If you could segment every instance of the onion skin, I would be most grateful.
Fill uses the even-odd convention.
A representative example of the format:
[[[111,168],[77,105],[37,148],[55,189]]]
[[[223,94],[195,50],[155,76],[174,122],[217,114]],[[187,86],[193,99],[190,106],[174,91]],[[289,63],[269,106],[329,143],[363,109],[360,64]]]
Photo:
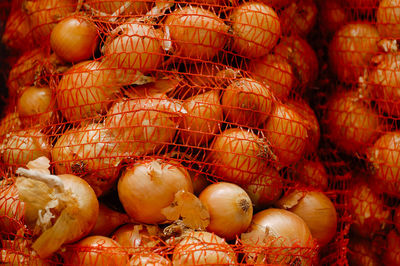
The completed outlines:
[[[387,238],[387,246],[386,251],[383,256],[383,262],[387,265],[399,265],[400,263],[400,244],[399,246],[400,241],[400,237],[399,233],[395,230],[391,230],[393,231],[390,231],[386,238]]]
[[[334,36],[329,45],[329,60],[332,71],[335,73],[340,81],[353,84],[357,83],[360,76],[363,76],[365,67],[369,62],[372,56],[378,52],[378,46],[377,44],[380,39],[379,33],[373,25],[360,22],[355,22],[353,23],[348,23],[337,31]]]
[[[295,175],[297,180],[301,182],[306,185],[323,190],[328,190],[328,175],[325,168],[322,163],[318,160],[314,161],[308,160],[303,160],[298,163]]]
[[[90,235],[94,235],[109,236],[113,231],[114,233],[115,229],[122,225],[127,223],[131,220],[129,216],[127,214],[118,212],[113,210],[109,208],[105,205],[101,203],[99,205],[99,211],[95,226],[93,228],[90,233]]]
[[[374,253],[371,241],[370,240],[352,236],[348,244],[348,251],[347,255],[348,259],[350,265],[358,266],[362,266],[366,265],[371,266],[377,266],[382,265],[376,253]]]
[[[11,12],[7,19],[3,35],[1,40],[5,44],[11,49],[21,51],[25,51],[33,47],[33,40],[31,34],[31,29],[29,21],[29,17],[22,11],[18,9],[12,12]]]
[[[265,162],[263,155],[263,145],[260,138],[250,131],[239,128],[234,128],[223,131],[220,135],[216,136],[211,146],[211,151],[208,160],[213,166],[213,174],[224,181],[228,181],[239,184],[247,184],[249,183],[262,173]]]
[[[18,195],[18,191],[15,185],[7,185],[5,180],[0,182],[0,225],[1,231],[0,229],[0,234],[15,234],[22,226],[22,220],[24,216],[24,212],[25,206],[24,202],[20,201]]]
[[[291,66],[286,59],[273,54],[269,54],[263,57],[251,60],[248,64],[248,69],[254,79],[267,85],[276,97],[283,99],[287,98],[294,87],[295,79]]]
[[[367,152],[367,158],[368,162],[372,164],[374,170],[373,177],[379,185],[385,191],[383,192],[399,194],[400,192],[400,170],[398,164],[398,159],[400,155],[400,131],[393,132],[389,132],[381,136],[373,145]]]
[[[281,34],[281,27],[279,17],[271,7],[261,3],[251,2],[248,3],[244,3],[234,9],[231,15],[232,29],[234,37],[232,41],[232,49],[243,56],[252,58],[264,56],[269,53],[276,44]]]
[[[223,120],[223,110],[220,103],[220,98],[218,90],[212,90],[186,99],[183,105],[187,113],[181,123],[181,128],[185,129],[180,131],[180,135],[184,144],[194,146],[201,146],[209,142],[219,131]]]
[[[176,162],[171,161],[167,162],[152,160],[139,161],[125,171],[120,178],[118,182],[118,192],[119,198],[127,214],[136,221],[149,224],[164,222],[166,219],[162,213],[162,209],[170,205],[174,199],[175,193],[181,190],[189,192],[193,192],[190,176],[182,165]]]
[[[50,45],[58,57],[65,61],[74,63],[86,60],[93,56],[98,44],[99,40],[97,29],[94,23],[84,17],[71,17],[64,19],[57,24],[52,31],[50,38]]]
[[[330,139],[339,149],[349,154],[357,153],[361,154],[365,153],[366,148],[373,143],[378,136],[381,128],[381,123],[379,119],[379,115],[369,106],[368,102],[364,102],[364,100],[359,98],[357,91],[348,91],[346,92],[339,92],[330,97],[327,104],[325,117],[325,121]]]
[[[268,87],[259,82],[252,79],[242,78],[231,83],[226,89],[223,94],[222,101],[222,105],[226,118],[230,121],[238,124],[242,126],[252,126],[256,127],[265,122],[272,110],[274,102],[274,96]]]
[[[104,0],[86,0],[85,3],[87,4],[91,7],[106,14],[111,16],[118,9],[128,1]],[[151,3],[146,1],[137,1],[133,2],[130,2],[130,7],[126,8],[123,14],[125,15],[129,14],[130,15],[144,15],[150,8]]]
[[[207,228],[207,231],[214,233],[223,238],[229,240],[233,240],[237,236],[246,231],[250,224],[252,219],[253,209],[251,199],[244,190],[235,184],[222,182],[212,184],[203,190],[199,196],[199,198],[209,211],[210,217],[210,223]]]
[[[321,192],[315,191],[303,192],[299,191],[295,191],[290,193],[279,200],[276,205],[281,208],[291,211],[303,219],[309,228],[313,237],[318,243],[322,247],[328,244],[332,240],[336,233],[337,225],[337,215],[335,207],[329,198]]]
[[[173,253],[172,262],[174,266],[180,265],[185,266],[193,265],[194,262],[201,265],[218,265],[223,264],[232,265],[237,264],[236,256],[233,250],[225,241],[225,240],[209,232],[194,231],[189,233],[176,245]]]
[[[387,37],[391,39],[400,39],[400,27],[398,24],[400,17],[400,0],[382,0],[379,4],[377,11],[377,27],[381,37]]]
[[[168,26],[173,43],[176,47],[177,55],[191,58],[207,60],[212,59],[224,46],[227,40],[228,26],[224,24],[224,21],[212,12],[199,7],[188,6],[176,10],[167,16],[164,26]]]
[[[302,0],[298,1],[293,1],[287,8],[283,10],[280,16],[283,34],[288,35],[297,35],[304,36],[308,35],[316,23],[318,10],[316,5],[313,0]]]

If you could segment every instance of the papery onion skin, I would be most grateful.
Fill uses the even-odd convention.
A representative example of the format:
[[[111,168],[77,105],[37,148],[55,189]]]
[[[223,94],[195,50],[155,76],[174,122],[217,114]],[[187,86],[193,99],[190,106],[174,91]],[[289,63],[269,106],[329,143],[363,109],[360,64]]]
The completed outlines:
[[[377,266],[382,265],[376,253],[374,253],[371,241],[368,239],[360,238],[355,236],[351,236],[348,245],[348,250],[347,254],[348,260],[350,265],[358,266],[362,266],[366,265],[371,266]]]
[[[97,47],[99,40],[97,29],[94,23],[87,18],[77,16],[75,17],[69,17],[64,19],[57,24],[52,31],[50,38],[50,45],[58,57],[65,61],[74,63],[86,60],[93,56]]]
[[[134,266],[170,266],[172,265],[170,260],[162,256],[155,253],[145,253],[143,254],[134,254],[131,258],[129,262],[129,265]]]
[[[251,199],[243,189],[237,185],[230,183],[220,182],[212,184],[203,190],[199,196],[199,198],[209,211],[210,217],[210,223],[207,228],[207,231],[214,233],[223,238],[229,240],[233,240],[237,236],[246,231],[252,220],[253,209]]]
[[[318,160],[301,160],[297,165],[295,172],[296,181],[297,179],[304,184],[316,188],[323,190],[328,190],[328,175],[326,170],[323,164]]]
[[[218,265],[223,264],[232,265],[237,264],[236,256],[233,250],[225,241],[225,240],[209,232],[194,231],[189,233],[176,245],[173,253],[172,262],[174,266],[180,265],[185,266],[193,265],[194,262],[201,265]]]
[[[232,49],[236,52],[243,56],[252,58],[264,56],[275,46],[281,34],[281,27],[279,18],[275,11],[270,7],[262,3],[252,2],[244,3],[234,9],[230,17],[232,22],[232,29],[234,37],[232,41]]]
[[[168,26],[173,44],[177,46],[176,51],[179,56],[187,57],[206,60],[211,59],[223,48],[227,40],[228,26],[224,24],[224,21],[212,12],[199,7],[188,6],[176,10],[167,16],[164,26]]]
[[[11,12],[7,19],[5,26],[4,32],[1,39],[3,43],[7,45],[8,47],[12,49],[21,51],[25,51],[33,47],[33,40],[31,34],[31,29],[30,25],[29,18],[26,13],[21,10],[16,10]]]
[[[278,162],[283,165],[288,165],[297,162],[303,157],[307,143],[308,134],[307,133],[307,126],[301,116],[295,110],[284,104],[276,104],[274,109],[270,117],[265,124],[264,129],[264,134],[269,142],[274,153],[277,157]]]
[[[322,247],[328,244],[332,240],[336,233],[337,225],[337,214],[336,209],[332,202],[324,193],[316,191],[295,191],[286,195],[278,201],[276,205],[294,213],[304,220],[310,230],[313,237],[318,243]]]
[[[89,6],[110,16],[119,9],[123,5],[128,2],[126,1],[106,0],[86,0],[85,3],[89,5]],[[130,3],[129,7],[125,9],[123,15],[142,15],[146,13],[150,8],[151,2],[144,0],[140,0],[142,1],[129,2]]]
[[[390,231],[386,238],[387,240],[387,246],[386,251],[383,256],[383,262],[387,265],[399,265],[400,263],[400,244],[399,246],[400,241],[400,237],[399,233],[395,230],[391,230],[393,231]]]
[[[208,160],[212,165],[212,173],[221,180],[228,181],[239,184],[245,184],[249,183],[257,177],[263,170],[265,159],[263,158],[264,146],[261,139],[251,131],[239,128],[233,128],[224,131],[219,135],[214,138]]]
[[[316,5],[313,0],[302,0],[298,1],[293,1],[287,8],[283,10],[280,16],[283,34],[288,35],[297,35],[304,36],[308,35],[316,23],[318,10]]]
[[[367,159],[371,164],[374,170],[373,177],[385,192],[389,193],[393,193],[397,194],[400,193],[400,168],[398,164],[399,160],[400,152],[400,131],[395,131],[393,132],[388,132],[382,135],[373,145],[367,152]]]
[[[254,126],[256,127],[265,122],[272,110],[274,102],[274,96],[269,88],[261,83],[252,79],[242,78],[231,83],[224,91],[222,99],[222,105],[226,118],[229,121],[236,123],[242,126]]]
[[[368,102],[361,99],[356,91],[349,91],[345,92],[337,92],[329,98],[326,108],[325,121],[330,140],[341,150],[349,154],[354,154],[356,153],[363,154],[368,146],[371,145],[378,136],[381,128],[381,124],[378,113],[370,106]]]
[[[98,120],[100,116],[105,113],[109,104],[116,96],[119,91],[119,86],[113,83],[113,75],[101,62],[91,60],[81,62],[75,65],[66,72],[65,72],[56,89],[56,97],[58,106],[61,112],[66,119],[71,122],[76,122],[87,118]]]
[[[258,81],[268,85],[273,94],[280,99],[286,99],[290,94],[295,83],[295,78],[291,66],[286,59],[273,54],[269,54],[263,57],[251,60],[248,64],[248,70],[253,78]]]
[[[126,265],[129,259],[127,254],[123,250],[121,246],[115,241],[110,238],[101,236],[91,236],[81,240],[73,245],[67,246],[66,252],[62,254],[66,264],[75,265],[97,265],[101,266],[112,265]]]
[[[223,110],[220,102],[220,98],[218,90],[212,90],[186,99],[183,105],[187,113],[181,123],[181,128],[184,128],[179,132],[184,144],[194,146],[201,146],[209,142],[219,131],[223,120]]]
[[[378,52],[378,46],[377,44],[380,39],[379,33],[373,25],[361,22],[355,22],[347,24],[338,30],[335,34],[329,45],[329,60],[332,71],[334,72],[340,81],[353,84],[357,83],[360,76],[363,76],[365,67],[369,62],[372,56]]]
[[[22,220],[24,216],[24,202],[20,201],[18,195],[18,191],[15,185],[11,185],[7,184],[5,180],[0,182],[0,229],[0,234],[15,234],[22,226]]]
[[[171,161],[166,162],[154,160],[144,160],[137,162],[131,167],[125,170],[118,182],[118,192],[119,198],[126,212],[130,216],[136,221],[149,224],[164,222],[166,219],[162,213],[162,209],[168,206],[173,202],[175,194],[180,190],[184,190],[188,192],[193,192],[190,176],[182,165],[177,162]]]
[[[391,39],[400,39],[400,27],[398,24],[400,17],[400,0],[382,0],[379,4],[377,11],[377,27],[381,37],[387,37]]]

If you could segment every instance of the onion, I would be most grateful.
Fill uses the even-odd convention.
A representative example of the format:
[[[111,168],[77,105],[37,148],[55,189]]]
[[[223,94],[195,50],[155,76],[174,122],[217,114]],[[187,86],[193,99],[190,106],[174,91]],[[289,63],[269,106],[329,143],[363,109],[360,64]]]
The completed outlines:
[[[228,26],[224,24],[223,20],[212,12],[199,7],[188,6],[176,10],[167,16],[165,23],[165,26],[169,28],[170,35],[176,50],[176,55],[198,59],[208,60],[213,58],[224,46],[227,40]]]
[[[292,68],[286,59],[277,56],[273,54],[268,54],[266,56],[252,60],[248,64],[248,69],[251,73],[251,74],[257,81],[262,82],[269,86],[274,95],[281,99],[284,99],[288,97],[294,85],[294,75],[292,71]]]
[[[400,53],[391,53],[383,55],[382,60],[371,72],[369,75],[368,89],[372,92],[372,96],[380,110],[381,110],[390,116],[400,117],[400,94],[397,89],[400,85],[400,65]]]
[[[303,219],[310,230],[313,237],[318,243],[321,246],[325,246],[332,240],[336,233],[337,225],[337,215],[335,207],[329,198],[321,192],[313,191],[306,192],[298,191],[293,191],[279,200],[276,205],[281,208],[291,211]]]
[[[181,122],[181,127],[185,130],[181,130],[180,133],[182,140],[185,145],[200,146],[209,142],[220,129],[223,118],[223,110],[220,103],[219,94],[218,90],[212,90],[186,99],[183,106],[187,112]]]
[[[20,236],[17,235],[13,240],[1,240],[2,246],[0,250],[0,259],[3,264],[8,265],[24,265],[45,266],[50,266],[50,260],[41,259],[32,249],[30,246],[32,242],[28,239],[24,239]]]
[[[193,186],[193,194],[195,195],[199,195],[210,183],[206,176],[204,175],[189,169],[188,170],[189,174],[190,174]]]
[[[280,15],[281,22],[282,28],[283,33],[287,35],[293,34],[297,34],[301,36],[305,36],[309,34],[316,22],[317,14],[318,10],[316,5],[313,0],[299,0],[291,3],[288,7],[284,9]]]
[[[152,2],[144,1],[146,0],[133,2],[131,1],[125,1],[119,0],[121,1],[109,0],[86,0],[85,3],[96,10],[108,14],[106,15],[111,15],[113,14],[124,5],[126,5],[126,3],[129,3],[129,6],[125,8],[123,14],[126,15],[143,15],[149,10],[151,3]]]
[[[307,154],[311,154],[316,152],[318,148],[320,139],[320,126],[318,120],[314,111],[305,101],[300,99],[301,100],[290,100],[286,102],[286,105],[293,109],[297,111],[297,113],[301,116],[304,123],[305,123],[308,130],[307,133],[307,144],[305,149]]]
[[[257,211],[262,210],[269,206],[279,199],[282,193],[283,184],[283,180],[279,173],[275,168],[271,167],[266,167],[262,173],[257,178],[247,185],[242,186],[249,196],[253,204],[253,209]]]
[[[182,265],[183,266],[187,266],[195,264],[200,265],[232,265],[237,264],[236,256],[232,248],[221,238],[209,232],[196,232],[194,231],[187,234],[174,248],[172,260],[174,266]]]
[[[110,238],[102,236],[89,236],[72,245],[68,246],[66,251],[62,253],[64,261],[67,265],[95,265],[99,266],[114,265],[127,265],[129,257],[118,243]]]
[[[94,190],[97,196],[102,195],[110,190],[115,183],[118,177],[118,167],[125,154],[121,152],[120,146],[112,136],[110,130],[105,127],[103,123],[95,123],[69,130],[60,137],[55,144],[51,152],[55,168],[56,174],[69,173],[80,176],[88,182]]]
[[[390,212],[386,209],[384,201],[367,185],[365,183],[359,182],[350,190],[349,197],[349,213],[352,217],[352,221],[351,228],[353,232],[360,236],[365,237],[371,237],[382,229],[384,229],[386,225],[386,222],[389,218]]]
[[[367,152],[367,158],[368,162],[372,164],[373,172],[373,177],[377,182],[384,190],[385,192],[398,194],[400,191],[400,171],[398,163],[398,159],[400,155],[400,131],[393,132],[389,132],[381,136],[373,145]]]
[[[193,191],[190,177],[185,168],[175,161],[170,161],[166,162],[157,160],[143,160],[137,162],[132,166],[125,170],[118,182],[118,192],[119,198],[126,212],[137,221],[143,223],[159,223],[167,220],[162,213],[162,209],[170,205],[174,199],[175,193],[181,190],[189,192]]]
[[[262,3],[252,2],[244,3],[234,9],[230,17],[232,22],[232,33],[234,37],[232,41],[232,49],[236,52],[243,56],[254,58],[255,57],[260,57],[268,54],[270,51],[276,44],[281,34],[281,27],[279,18],[275,11],[270,7]]]
[[[24,211],[25,207],[24,203],[20,201],[18,195],[18,191],[15,185],[11,184],[7,184],[7,180],[2,180],[0,183],[0,234],[15,234],[19,229],[23,227],[22,220],[24,216]]]
[[[96,25],[86,17],[80,16],[75,17],[69,17],[64,19],[57,24],[51,32],[50,43],[51,47],[58,57],[67,62],[79,62],[88,59],[93,56],[99,41]]]
[[[400,236],[398,232],[394,230],[391,230],[387,236],[387,247],[386,251],[383,256],[383,262],[387,265],[399,265],[400,263]]]
[[[224,92],[222,99],[222,105],[227,119],[242,126],[254,126],[256,127],[265,122],[272,110],[274,101],[274,96],[268,87],[252,79],[242,78],[231,83]]]
[[[110,102],[119,91],[119,87],[114,81],[114,77],[111,73],[101,62],[95,61],[85,61],[75,65],[66,72],[65,72],[56,89],[56,95],[58,107],[65,118],[72,122],[80,121],[86,118],[95,119],[99,119],[99,116],[105,113]]]
[[[306,185],[323,190],[328,190],[328,175],[325,168],[322,163],[318,160],[313,161],[309,160],[302,160],[297,164],[296,169],[296,173],[295,175],[297,180]]]
[[[285,210],[272,208],[257,213],[253,217],[248,233],[242,234],[241,239],[245,247],[246,262],[250,264],[281,264],[290,265],[294,263],[302,265],[311,265],[316,258],[315,250],[316,248],[310,230],[305,222],[300,217],[293,213]]]
[[[350,20],[349,15],[346,9],[343,5],[341,0],[332,0],[328,1],[319,1],[320,3],[319,22],[320,28],[322,32],[326,31],[330,34],[333,34],[341,28],[345,24]]]
[[[240,184],[247,184],[251,182],[261,174],[264,170],[265,160],[263,157],[266,157],[264,144],[263,144],[261,139],[251,131],[247,131],[240,128],[234,128],[223,131],[220,135],[216,136],[211,146],[211,149],[208,160],[212,166],[212,171],[214,175],[220,179]]]
[[[365,265],[373,266],[377,266],[381,265],[381,263],[377,255],[373,251],[373,249],[372,244],[370,240],[352,236],[348,244],[348,250],[347,254],[348,260],[350,265],[360,266]]]
[[[28,50],[28,49],[33,47],[33,40],[31,34],[31,29],[30,25],[29,18],[26,13],[22,12],[23,11],[17,9],[9,14],[5,26],[3,35],[1,40],[5,44],[10,48],[15,50],[24,51]]]
[[[355,10],[356,12],[360,13],[372,12],[378,6],[379,0],[345,0],[345,2],[347,2],[348,7],[349,7]]]
[[[38,0],[34,1],[28,0],[24,2],[24,7],[28,14],[32,30],[32,35],[36,42],[40,44],[47,43],[49,39],[51,32],[57,23],[63,18],[69,15],[76,10],[77,4],[77,0]]]
[[[134,266],[170,266],[172,265],[169,259],[163,257],[155,253],[139,253],[141,254],[136,254],[132,256],[129,262],[129,265]]]
[[[109,67],[109,72],[115,72],[114,75],[118,78],[118,82],[122,85],[128,85],[132,83],[137,79],[138,75],[137,71],[145,72],[154,70],[158,67],[162,60],[164,55],[162,48],[162,37],[159,33],[153,26],[137,21],[132,21],[124,23],[111,32],[111,33],[107,38],[103,48],[104,55],[103,60],[104,64]]]
[[[116,228],[131,221],[130,217],[127,214],[118,212],[111,209],[102,203],[100,203],[99,206],[99,211],[95,226],[93,228],[90,233],[90,235],[97,235],[108,236],[113,232],[114,232]]]
[[[150,153],[155,153],[166,145],[173,143],[174,137],[179,124],[183,117],[183,115],[188,112],[182,106],[180,102],[164,97],[159,98],[138,98],[122,100],[115,103],[110,109],[105,122],[105,126],[110,129],[111,134],[119,141],[121,141],[121,148],[125,151],[133,155],[142,155]]]
[[[31,126],[39,124],[41,125],[45,125],[49,123],[56,113],[55,98],[52,94],[52,90],[48,87],[44,87],[40,88],[36,87],[26,87],[22,89],[22,93],[18,99],[17,108],[21,122],[27,125],[31,125]]]
[[[143,250],[142,248],[152,248],[160,244],[160,237],[162,233],[159,227],[155,225],[144,225],[126,224],[115,231],[113,235],[113,239],[117,242],[123,247],[127,249],[129,254],[134,254]]]
[[[308,137],[307,130],[307,124],[303,123],[303,118],[293,109],[288,106],[281,104],[276,104],[271,116],[264,125],[264,133],[271,146],[274,153],[278,158],[278,162],[283,165],[288,165],[299,161],[304,155]]]
[[[251,221],[253,213],[253,209],[251,199],[244,190],[235,184],[222,182],[212,184],[203,190],[199,196],[199,198],[209,211],[210,217],[210,223],[207,228],[207,231],[214,233],[223,238],[229,240],[233,240],[238,235],[246,231]]]
[[[326,108],[325,121],[330,140],[341,150],[347,153],[352,154],[356,153],[363,154],[368,146],[374,142],[380,130],[381,124],[378,114],[374,111],[368,103],[359,97],[357,91],[348,91],[346,92],[337,92],[329,98]]]
[[[378,52],[378,46],[377,44],[380,39],[377,29],[373,25],[362,22],[354,22],[347,24],[337,31],[329,45],[329,60],[332,70],[337,76],[340,81],[354,84],[358,82],[359,77],[363,75],[365,67],[369,62],[372,56]]]
[[[195,63],[183,66],[183,70],[181,71],[190,84],[195,87],[196,91],[195,95],[199,92],[197,87],[206,88],[211,88],[216,87],[218,80],[216,77],[217,73],[220,71],[220,67],[216,63],[203,62]]]
[[[2,157],[3,161],[6,165],[14,168],[20,166],[25,166],[28,162],[38,158],[42,156],[50,157],[51,146],[49,143],[49,138],[38,130],[36,129],[31,129],[27,130],[22,130],[9,133],[4,140],[0,150]]]
[[[386,37],[396,39],[400,39],[400,28],[398,24],[400,17],[400,0],[382,0],[379,4],[377,11],[377,27],[381,37]],[[373,2],[377,2],[376,0]]]
[[[0,139],[8,133],[20,130],[22,126],[22,123],[20,119],[19,118],[18,112],[10,112],[3,117],[0,122]]]
[[[280,9],[288,5],[293,1],[291,0],[264,0],[261,2],[267,5],[276,9]]]

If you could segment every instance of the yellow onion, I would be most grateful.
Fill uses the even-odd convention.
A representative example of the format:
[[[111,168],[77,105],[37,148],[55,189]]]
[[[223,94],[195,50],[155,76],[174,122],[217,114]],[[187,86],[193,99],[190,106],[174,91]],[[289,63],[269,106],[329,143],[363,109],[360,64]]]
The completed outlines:
[[[209,211],[210,217],[210,223],[207,228],[207,231],[214,233],[223,238],[229,240],[233,240],[237,236],[246,231],[252,219],[253,209],[251,199],[243,189],[237,185],[231,183],[219,182],[210,185],[203,190],[199,196],[199,198]]]
[[[113,231],[114,233],[115,229],[124,224],[126,224],[131,221],[130,217],[127,214],[118,212],[111,209],[102,203],[100,203],[99,206],[99,211],[95,226],[93,228],[90,233],[90,235],[96,235],[109,236]]]
[[[381,37],[386,37],[396,39],[400,38],[400,28],[398,24],[400,17],[400,0],[382,0],[379,4],[377,11],[377,27]]]
[[[240,5],[234,9],[230,17],[232,24],[232,32],[233,36],[232,45],[233,50],[243,56],[249,57],[251,58],[265,56],[275,46],[281,34],[281,27],[279,18],[275,11],[270,7],[262,3],[252,2],[248,2]]]
[[[113,83],[114,77],[112,73],[100,62],[96,61],[85,61],[75,65],[65,72],[60,81],[56,89],[56,97],[58,106],[61,112],[66,119],[71,122],[81,121],[88,118],[93,119],[97,119],[106,112],[107,108],[116,95],[119,91],[119,86]]]
[[[293,1],[288,7],[284,9],[280,15],[281,22],[283,34],[288,35],[297,35],[304,36],[308,35],[314,26],[316,22],[318,9],[316,5],[313,0],[301,0],[297,1]]]
[[[326,170],[322,163],[318,160],[301,160],[296,167],[295,174],[296,180],[297,180],[306,185],[323,190],[328,189],[328,175]]]
[[[256,127],[265,122],[272,110],[274,101],[274,97],[268,86],[266,86],[259,82],[252,79],[242,78],[231,83],[226,89],[223,94],[222,101],[222,106],[227,119],[231,122],[236,123],[242,126],[254,126]]]
[[[386,250],[383,256],[383,262],[387,265],[399,265],[400,263],[400,244],[399,246],[400,241],[400,237],[399,233],[395,230],[391,230],[387,236],[387,245]]]
[[[224,46],[227,40],[228,27],[221,18],[212,12],[199,7],[189,6],[177,9],[168,15],[165,21],[165,27],[169,30],[172,42],[176,50],[175,54],[179,56],[205,60],[212,59]]]
[[[95,123],[66,131],[56,142],[51,152],[56,174],[68,173],[80,176],[88,182],[95,191],[98,197],[111,189],[118,177],[118,166],[124,157],[124,153],[121,152],[120,145],[111,134],[110,130],[105,127],[103,123]]]
[[[381,265],[379,258],[375,253],[373,249],[371,241],[368,239],[361,238],[356,236],[351,236],[348,245],[347,257],[350,265],[361,266],[365,265],[372,266],[377,266]]]
[[[200,146],[209,142],[219,131],[223,120],[223,110],[221,106],[218,90],[212,90],[189,98],[184,101],[183,106],[187,112],[181,122],[181,128],[180,135],[184,144],[195,146]]]
[[[171,160],[167,162],[151,159],[138,161],[134,165],[126,169],[118,181],[118,192],[119,198],[126,212],[130,216],[136,221],[147,224],[164,222],[166,218],[162,213],[162,209],[168,206],[172,203],[177,192],[183,190],[189,192],[193,191],[191,180],[189,175],[185,168],[177,162]]]
[[[184,237],[175,247],[173,253],[172,262],[174,266],[187,266],[196,264],[205,265],[232,265],[237,264],[236,256],[233,250],[225,241],[225,240],[209,232],[198,232],[194,231],[186,234]]]
[[[31,26],[29,20],[29,16],[21,10],[17,9],[10,13],[8,17],[5,25],[4,32],[1,39],[3,43],[7,45],[9,48],[21,51],[25,51],[33,47],[33,41],[31,33]]]
[[[350,20],[348,11],[345,6],[342,5],[343,0],[331,0],[329,1],[319,1],[320,6],[319,15],[319,24],[321,32],[326,32],[330,35],[334,34],[338,30],[345,24]]]
[[[2,180],[0,183],[0,234],[16,234],[17,230],[23,227],[22,220],[24,216],[24,211],[25,207],[24,203],[19,200],[18,194],[18,190],[14,184],[8,184],[6,180]]]
[[[172,265],[170,260],[162,256],[155,253],[139,253],[141,254],[136,254],[132,256],[129,262],[129,265],[134,266],[170,266]]]
[[[281,208],[291,211],[303,219],[310,230],[313,237],[318,243],[320,246],[324,246],[330,242],[336,234],[337,224],[337,215],[335,207],[329,198],[321,192],[315,191],[309,191],[305,192],[301,191],[295,191],[286,195],[277,202],[276,205]]]
[[[123,15],[144,15],[149,9],[151,4],[152,3],[145,0],[137,1],[133,2],[124,0],[86,0],[85,3],[96,10],[104,13],[109,16],[113,14],[124,5],[126,5],[126,3],[130,3],[128,7],[124,9]]]
[[[23,239],[22,236],[17,235],[13,240],[1,240],[2,248],[0,248],[0,260],[3,264],[13,266],[23,265],[44,266],[51,266],[51,260],[41,259],[34,251],[31,247],[31,241],[28,239]]]

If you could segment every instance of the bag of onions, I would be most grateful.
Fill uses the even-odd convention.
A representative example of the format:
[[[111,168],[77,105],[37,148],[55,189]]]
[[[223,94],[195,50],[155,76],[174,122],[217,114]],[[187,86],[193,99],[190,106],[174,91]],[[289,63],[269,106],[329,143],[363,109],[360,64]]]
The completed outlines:
[[[332,145],[338,164],[341,153],[365,161],[377,181],[395,194],[397,186],[392,186],[381,163],[389,157],[392,163],[396,150],[378,148],[396,141],[396,131],[381,132],[392,127],[381,113],[396,108],[386,90],[391,84],[381,85],[381,69],[397,60],[395,52],[378,58],[370,53],[377,53],[385,47],[392,51],[395,44],[379,37],[383,30],[364,22],[351,23],[347,30],[337,26],[329,28],[333,32],[338,28],[353,35],[352,27],[361,27],[358,35],[378,37],[366,43],[367,50],[353,58],[355,63],[347,68],[335,61],[330,64],[341,83],[329,101],[323,101],[328,91],[317,90],[326,79],[325,45],[316,22],[321,22],[323,12],[328,13],[326,19],[337,24],[348,22],[316,0],[254,1],[199,0],[191,1],[136,0],[14,0],[2,31],[2,45],[14,58],[6,72],[6,103],[0,121],[0,169],[3,174],[0,180],[0,262],[15,265],[320,265],[347,264],[347,235],[350,227],[349,206],[350,184],[341,180],[327,151],[327,144]],[[334,36],[329,55],[331,60],[353,60],[348,54],[342,55],[340,49],[361,46],[342,41],[342,35]],[[386,200],[377,195],[380,218],[390,219]],[[371,229],[383,232],[374,221],[363,222],[360,216],[360,231]],[[359,89],[347,90],[349,79],[360,81]],[[390,246],[399,239],[392,232]]]

